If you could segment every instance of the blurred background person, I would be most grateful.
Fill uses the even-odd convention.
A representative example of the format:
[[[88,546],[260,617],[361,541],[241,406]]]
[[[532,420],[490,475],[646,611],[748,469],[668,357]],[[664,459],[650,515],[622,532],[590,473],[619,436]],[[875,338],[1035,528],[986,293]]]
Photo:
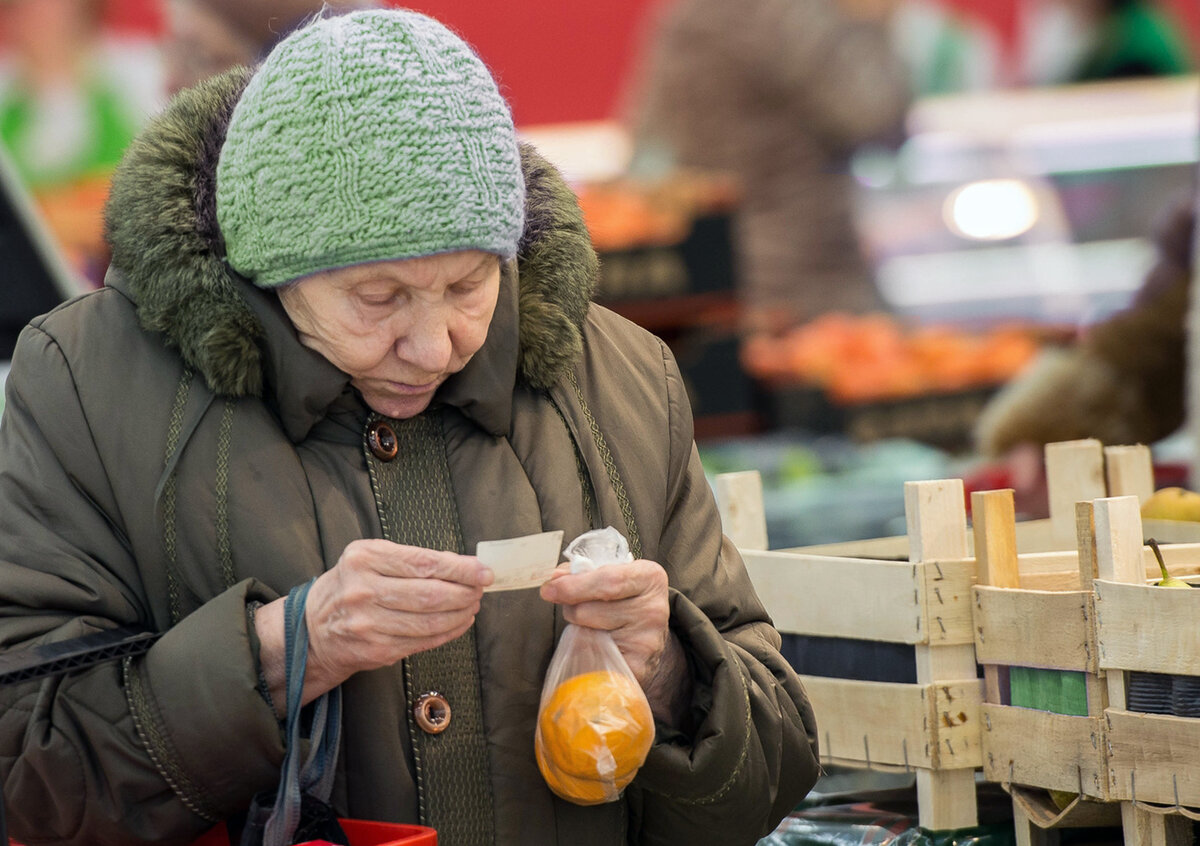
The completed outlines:
[[[1126,78],[1183,74],[1194,70],[1195,62],[1179,21],[1163,6],[1150,0],[1037,0],[1025,9],[1022,36],[1021,76],[1024,82],[1035,85],[1067,84]]]
[[[3,62],[0,66],[0,136],[16,174],[32,193],[69,264],[85,278],[98,285],[108,260],[101,235],[101,211],[111,174],[130,140],[146,119],[161,104],[153,45],[147,40],[140,45],[116,39],[105,29],[103,0],[10,0],[0,4],[0,30],[4,38]]]
[[[0,72],[0,137],[16,175],[29,190],[67,264],[86,284],[101,285],[109,258],[102,236],[101,213],[111,174],[134,135],[171,93],[234,65],[254,65],[297,25],[323,8],[338,11],[376,6],[367,0],[168,0],[152,6],[158,19],[155,29],[133,39],[107,25],[114,5],[104,0],[8,0],[0,3],[0,28],[5,46]]]
[[[224,0],[164,0],[165,26],[163,53],[168,91],[172,93],[236,65],[254,66],[280,41],[305,20],[323,9],[336,12],[379,7],[381,3],[369,0]]]
[[[930,96],[991,89],[997,85],[1000,77],[1000,46],[997,36],[991,29],[936,0],[895,0],[884,3],[880,13],[887,22],[893,47],[907,66],[914,97]]]
[[[739,199],[734,221],[735,272],[744,325],[751,330],[783,331],[827,311],[867,312],[884,308],[858,237],[853,206],[854,183],[848,167],[852,153],[865,144],[883,139],[898,140],[911,95],[904,63],[891,46],[885,18],[892,3],[866,0],[674,0],[652,11],[643,55],[633,75],[628,121],[635,144],[630,170],[634,177],[657,177],[679,168],[728,174],[739,185]]]

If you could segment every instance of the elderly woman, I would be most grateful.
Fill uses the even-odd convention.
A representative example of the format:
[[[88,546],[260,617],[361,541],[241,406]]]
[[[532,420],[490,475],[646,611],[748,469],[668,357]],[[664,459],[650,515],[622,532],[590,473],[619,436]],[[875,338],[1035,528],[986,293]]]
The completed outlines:
[[[183,843],[276,786],[285,749],[284,595],[312,579],[305,615],[310,643],[302,703],[339,688],[344,723],[331,804],[343,816],[434,825],[443,844],[753,843],[801,799],[816,778],[815,729],[809,704],[719,519],[694,448],[687,397],[674,361],[660,340],[589,301],[597,266],[577,205],[563,180],[529,147],[519,147],[508,109],[479,57],[442,25],[415,13],[371,10],[314,22],[283,41],[253,74],[236,70],[180,94],[129,151],[114,184],[106,222],[114,258],[107,285],[34,321],[17,344],[0,435],[0,644],[12,648],[129,624],[164,633],[145,655],[2,691],[0,761],[15,836],[49,843]],[[617,801],[581,808],[551,794],[534,763],[534,729],[542,680],[565,621],[610,631],[655,712],[656,739],[642,770]],[[635,561],[553,579],[538,589],[482,593],[494,576],[470,553],[479,542],[561,529],[567,538],[610,524],[629,538]],[[413,705],[436,690],[453,717],[434,734]]]

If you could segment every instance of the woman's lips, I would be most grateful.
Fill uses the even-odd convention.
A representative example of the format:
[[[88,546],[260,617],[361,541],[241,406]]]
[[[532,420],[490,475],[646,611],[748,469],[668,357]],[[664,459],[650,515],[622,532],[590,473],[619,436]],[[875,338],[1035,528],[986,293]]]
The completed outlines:
[[[385,382],[391,392],[404,395],[419,395],[431,392],[436,389],[439,383],[438,379],[419,385],[390,381]]]

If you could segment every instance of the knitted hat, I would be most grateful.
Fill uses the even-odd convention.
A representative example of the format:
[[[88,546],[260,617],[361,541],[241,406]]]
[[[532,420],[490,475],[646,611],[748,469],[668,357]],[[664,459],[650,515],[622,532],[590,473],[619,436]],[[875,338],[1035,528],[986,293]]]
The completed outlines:
[[[372,10],[319,20],[284,39],[257,70],[234,109],[217,167],[216,211],[230,266],[262,287],[275,286],[315,272],[371,261],[414,257],[473,248],[512,258],[523,229],[524,183],[512,117],[489,72],[472,49],[440,23],[417,13],[399,10]]]

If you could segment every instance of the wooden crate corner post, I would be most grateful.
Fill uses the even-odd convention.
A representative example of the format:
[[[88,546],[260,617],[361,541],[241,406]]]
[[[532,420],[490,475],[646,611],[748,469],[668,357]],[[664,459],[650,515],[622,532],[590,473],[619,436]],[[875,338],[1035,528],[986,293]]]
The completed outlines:
[[[1103,452],[1108,497],[1131,495],[1138,497],[1139,503],[1145,503],[1154,492],[1154,478],[1152,454],[1149,446],[1142,444],[1105,446]]]
[[[965,766],[954,768],[940,767],[936,769],[918,769],[916,773],[920,825],[933,831],[977,826],[978,814],[974,766],[964,763],[978,758],[978,705],[982,698],[982,685],[972,682],[977,676],[973,642],[945,644],[926,643],[915,645],[917,683],[937,689],[940,683],[953,682],[975,702],[975,738],[969,755],[961,742],[959,752]],[[964,488],[961,479],[905,482],[905,505],[910,561],[914,563],[963,560],[969,557]]]
[[[768,540],[762,482],[759,470],[719,473],[714,480],[714,490],[724,532],[739,549],[756,550],[768,550]]]

